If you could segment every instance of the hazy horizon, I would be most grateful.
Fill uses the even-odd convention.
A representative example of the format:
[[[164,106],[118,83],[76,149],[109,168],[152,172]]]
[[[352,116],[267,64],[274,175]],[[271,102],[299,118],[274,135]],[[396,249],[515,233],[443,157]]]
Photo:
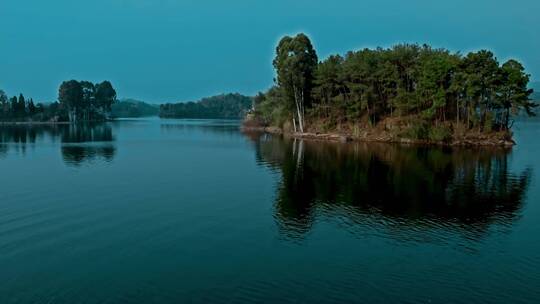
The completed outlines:
[[[473,2],[461,0],[445,3],[425,1],[369,1],[362,3],[350,0],[328,2],[302,0],[293,2],[280,0],[271,3],[236,0],[225,3],[215,0],[197,1],[97,0],[82,8],[79,1],[55,0],[46,2],[34,0],[5,0],[0,6],[0,35],[3,41],[0,59],[0,87],[10,95],[22,93],[39,101],[55,101],[59,84],[64,80],[72,79],[96,81],[110,80],[117,89],[119,98],[131,98],[156,103],[198,100],[202,97],[232,92],[251,95],[271,87],[274,74],[271,63],[277,41],[283,35],[304,32],[311,37],[320,58],[365,47],[388,47],[397,43],[425,43],[463,53],[484,48],[492,50],[501,62],[510,58],[521,60],[534,81],[540,80],[540,41],[537,36],[540,21],[535,14],[540,8],[539,1],[525,0],[511,2],[482,0]]]

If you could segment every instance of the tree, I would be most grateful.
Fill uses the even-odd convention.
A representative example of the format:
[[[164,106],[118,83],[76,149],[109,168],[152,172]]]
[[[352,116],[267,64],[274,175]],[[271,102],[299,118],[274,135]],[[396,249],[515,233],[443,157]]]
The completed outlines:
[[[282,87],[287,97],[287,101],[295,106],[297,115],[300,132],[304,132],[304,125],[305,107],[309,106],[309,102],[311,94],[313,75],[315,69],[318,61],[316,53],[308,37],[304,34],[299,34],[294,37],[287,36],[281,39],[276,49],[276,56],[273,62],[274,67],[277,73],[277,84]]]
[[[3,90],[0,90],[0,117],[4,117],[8,115],[9,113],[9,107],[8,98],[6,94]]]
[[[83,101],[83,90],[81,85],[78,81],[74,80],[65,81],[60,85],[59,92],[58,100],[62,105],[66,106],[69,112],[69,121],[77,121],[78,111]]]
[[[91,82],[87,81],[81,81],[80,83],[82,91],[82,103],[81,103],[83,114],[85,120],[89,120],[90,118],[90,114],[96,106],[95,101],[96,93],[96,89],[95,85]]]
[[[445,120],[449,105],[448,102],[448,96],[452,78],[457,68],[459,61],[459,57],[451,55],[447,50],[434,50],[429,47],[425,46],[420,55],[418,64],[417,79],[417,84],[415,90],[419,98],[422,102],[421,109],[424,116],[430,118],[436,117],[439,120]]]
[[[531,102],[530,97],[533,91],[527,88],[529,81],[529,75],[525,74],[525,69],[520,63],[512,59],[504,63],[501,68],[502,78],[503,79],[498,91],[500,97],[499,108],[503,109],[501,126],[505,129],[509,129],[510,112],[512,111],[516,113],[523,109],[528,115],[532,116],[536,115],[533,109],[539,105]]]
[[[485,50],[480,50],[482,51],[469,53],[464,59],[462,63],[462,67],[466,76],[466,92],[468,108],[467,115],[469,121],[471,115],[475,115],[475,121],[478,121],[480,126],[484,127],[487,121],[486,117],[490,110],[495,106],[496,88],[500,81],[500,72],[498,63],[492,52]],[[476,113],[478,109],[478,119],[476,119]]]
[[[252,110],[256,110],[260,104],[261,105],[266,99],[266,95],[264,93],[260,92],[254,97],[253,96],[253,101]]]
[[[26,106],[26,102],[24,97],[23,94],[20,94],[18,100],[15,111],[16,112],[16,116],[20,117],[24,117],[25,115]]]
[[[316,99],[321,102],[321,105],[324,109],[325,114],[328,115],[328,111],[331,104],[333,104],[334,98],[339,95],[343,87],[343,82],[341,78],[342,72],[341,73],[343,59],[340,55],[333,55],[318,64],[314,74],[314,86],[315,86],[313,94]]]
[[[10,115],[15,116],[16,116],[17,112],[18,104],[18,100],[16,96],[13,96],[10,100]]]
[[[115,90],[112,85],[109,81],[104,81],[96,85],[95,92],[95,99],[97,106],[101,108],[103,112],[104,111],[110,111],[113,103],[116,102],[117,95]]]
[[[3,90],[0,89],[0,104],[3,104],[7,102],[8,100],[8,98],[6,94]]]
[[[30,99],[29,103],[28,101],[28,114],[32,116],[33,115],[36,113],[36,109],[35,105],[33,101],[33,99]]]

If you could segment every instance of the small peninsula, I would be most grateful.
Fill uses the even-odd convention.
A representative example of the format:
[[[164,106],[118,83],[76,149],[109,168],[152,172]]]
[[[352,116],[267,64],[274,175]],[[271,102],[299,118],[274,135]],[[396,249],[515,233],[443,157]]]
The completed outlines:
[[[254,109],[245,117],[244,130],[260,130],[306,138],[458,145],[510,146],[514,144],[511,131],[514,116],[523,114],[534,116],[534,109],[539,105],[531,100],[533,90],[529,88],[529,76],[520,62],[512,59],[500,64],[492,52],[482,50],[464,55],[426,45],[402,44],[387,48],[365,49],[347,52],[344,56],[332,55],[320,62],[310,39],[304,33],[292,37],[286,36],[279,41],[273,63],[276,73],[275,85],[264,93],[259,93],[254,99]]]

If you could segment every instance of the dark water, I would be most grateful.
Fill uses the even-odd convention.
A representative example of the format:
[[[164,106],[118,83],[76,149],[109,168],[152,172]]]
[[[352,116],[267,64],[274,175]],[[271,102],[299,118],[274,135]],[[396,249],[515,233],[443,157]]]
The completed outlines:
[[[125,120],[109,124],[77,126],[0,127],[0,303],[240,303],[244,302],[297,303],[476,303],[540,303],[540,187],[537,182],[540,169],[540,122],[519,122],[516,126],[517,146],[511,150],[419,148],[377,144],[335,144],[295,141],[264,135],[239,133],[237,121],[165,120]]]

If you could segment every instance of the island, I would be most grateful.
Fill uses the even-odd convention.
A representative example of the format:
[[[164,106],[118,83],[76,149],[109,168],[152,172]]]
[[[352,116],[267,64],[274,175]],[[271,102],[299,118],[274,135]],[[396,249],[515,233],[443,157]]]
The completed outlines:
[[[259,93],[254,99],[254,108],[246,117],[243,126],[245,130],[259,130],[306,138],[455,145],[477,145],[510,146],[514,144],[511,131],[515,115],[535,115],[534,109],[539,105],[531,100],[533,90],[529,88],[529,76],[520,62],[512,59],[500,64],[494,54],[486,49],[464,55],[427,45],[401,44],[388,48],[365,49],[348,52],[344,55],[332,55],[320,62],[309,37],[302,33],[295,36],[285,36],[279,41],[273,63],[276,73],[275,84],[266,93]]]

